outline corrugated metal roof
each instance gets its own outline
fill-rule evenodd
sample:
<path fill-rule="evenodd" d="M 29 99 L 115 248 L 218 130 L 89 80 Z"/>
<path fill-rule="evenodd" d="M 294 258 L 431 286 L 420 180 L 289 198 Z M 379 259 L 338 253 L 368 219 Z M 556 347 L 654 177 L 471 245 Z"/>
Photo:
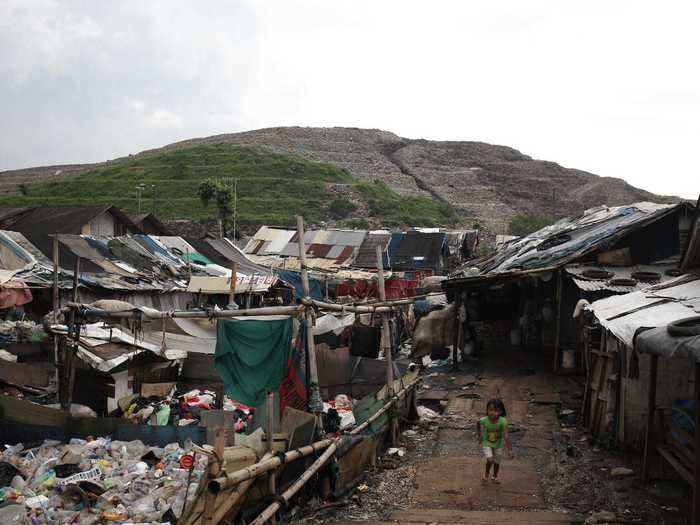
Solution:
<path fill-rule="evenodd" d="M 377 233 L 370 232 L 365 239 L 360 247 L 356 258 L 353 264 L 358 267 L 365 268 L 376 268 L 377 264 L 376 247 L 381 246 L 383 254 L 384 267 L 388 267 L 387 250 L 388 245 L 391 238 L 391 234 L 387 232 Z"/>
<path fill-rule="evenodd" d="M 291 239 L 295 236 L 296 232 L 292 230 L 262 226 L 248 242 L 243 251 L 250 254 L 267 255 L 275 255 L 280 253 Z"/>

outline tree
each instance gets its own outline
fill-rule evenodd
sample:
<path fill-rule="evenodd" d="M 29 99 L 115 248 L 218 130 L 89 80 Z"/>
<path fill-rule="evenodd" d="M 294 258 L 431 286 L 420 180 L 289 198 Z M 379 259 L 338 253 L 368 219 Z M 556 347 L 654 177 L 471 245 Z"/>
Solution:
<path fill-rule="evenodd" d="M 555 217 L 550 214 L 544 213 L 540 214 L 536 213 L 523 213 L 514 215 L 510 220 L 509 225 L 509 234 L 521 237 L 539 230 L 555 222 L 556 221 Z"/>
<path fill-rule="evenodd" d="M 26 183 L 20 183 L 18 186 L 18 188 L 20 192 L 23 196 L 27 196 L 29 193 L 29 185 Z"/>
<path fill-rule="evenodd" d="M 345 218 L 357 209 L 356 205 L 350 201 L 346 199 L 337 198 L 330 202 L 328 209 L 329 215 L 334 219 L 341 219 Z"/>
<path fill-rule="evenodd" d="M 233 211 L 231 206 L 233 198 L 233 190 L 223 180 L 210 178 L 201 182 L 198 188 L 198 196 L 206 208 L 213 201 L 218 211 L 219 233 L 222 238 L 225 234 L 225 228 L 226 222 L 232 215 Z"/>

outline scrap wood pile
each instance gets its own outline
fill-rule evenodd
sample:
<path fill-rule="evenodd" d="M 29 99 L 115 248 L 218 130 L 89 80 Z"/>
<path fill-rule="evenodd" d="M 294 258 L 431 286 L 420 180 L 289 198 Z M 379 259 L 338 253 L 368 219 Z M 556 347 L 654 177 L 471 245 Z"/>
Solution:
<path fill-rule="evenodd" d="M 99 523 L 174 523 L 182 513 L 185 503 L 194 501 L 207 465 L 208 454 L 190 443 L 182 447 L 173 442 L 163 448 L 146 446 L 140 441 L 114 441 L 104 437 L 95 439 L 72 439 L 66 446 L 48 439 L 36 447 L 26 448 L 21 444 L 6 448 L 0 460 L 0 524 L 30 524 L 35 525 L 73 523 L 88 525 Z"/>

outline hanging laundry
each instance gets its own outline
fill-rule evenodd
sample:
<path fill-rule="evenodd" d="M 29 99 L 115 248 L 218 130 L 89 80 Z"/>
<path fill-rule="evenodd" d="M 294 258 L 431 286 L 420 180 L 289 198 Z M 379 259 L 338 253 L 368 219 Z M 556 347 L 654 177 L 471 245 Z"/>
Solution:
<path fill-rule="evenodd" d="M 233 320 L 219 320 L 217 327 L 217 339 L 215 357 L 215 366 L 224 383 L 225 392 L 232 398 L 251 406 L 258 406 L 265 401 L 266 390 L 277 390 L 284 377 L 291 351 L 292 321 L 290 317 L 261 320 L 257 319 Z"/>

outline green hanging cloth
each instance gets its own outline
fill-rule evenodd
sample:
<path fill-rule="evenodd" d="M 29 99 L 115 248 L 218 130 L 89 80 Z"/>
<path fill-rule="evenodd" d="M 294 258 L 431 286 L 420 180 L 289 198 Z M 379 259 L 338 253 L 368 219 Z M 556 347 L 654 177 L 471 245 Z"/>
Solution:
<path fill-rule="evenodd" d="M 249 406 L 260 406 L 265 400 L 266 390 L 277 390 L 284 377 L 291 350 L 292 326 L 292 317 L 265 320 L 219 320 L 217 326 L 217 339 L 215 357 L 215 366 L 223 381 L 226 394 L 230 397 Z"/>

